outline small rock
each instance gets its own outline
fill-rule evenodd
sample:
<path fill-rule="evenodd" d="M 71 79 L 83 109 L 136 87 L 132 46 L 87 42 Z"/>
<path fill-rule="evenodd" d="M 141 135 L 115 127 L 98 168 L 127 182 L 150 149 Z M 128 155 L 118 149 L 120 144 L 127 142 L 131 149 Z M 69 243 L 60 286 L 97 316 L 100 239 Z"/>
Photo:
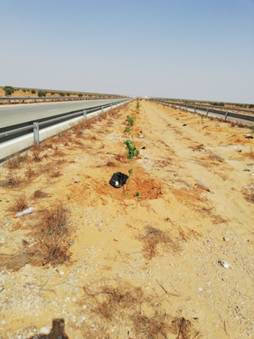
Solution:
<path fill-rule="evenodd" d="M 245 134 L 244 137 L 247 139 L 253 139 L 253 135 L 249 134 Z"/>

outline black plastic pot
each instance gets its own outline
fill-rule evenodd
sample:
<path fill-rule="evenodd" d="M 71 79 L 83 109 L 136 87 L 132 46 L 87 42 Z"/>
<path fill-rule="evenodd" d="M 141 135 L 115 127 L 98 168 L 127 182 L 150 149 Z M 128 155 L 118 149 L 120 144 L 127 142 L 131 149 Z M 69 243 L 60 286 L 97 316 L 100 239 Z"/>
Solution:
<path fill-rule="evenodd" d="M 126 174 L 119 172 L 117 172 L 113 174 L 109 182 L 109 184 L 115 188 L 119 188 L 126 184 L 127 180 L 128 180 L 128 176 Z"/>

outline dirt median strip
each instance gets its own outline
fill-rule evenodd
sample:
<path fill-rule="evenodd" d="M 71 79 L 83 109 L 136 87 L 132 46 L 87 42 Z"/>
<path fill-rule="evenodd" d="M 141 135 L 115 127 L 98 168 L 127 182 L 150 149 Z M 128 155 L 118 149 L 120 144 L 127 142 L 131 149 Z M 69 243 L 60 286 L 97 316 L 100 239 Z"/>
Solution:
<path fill-rule="evenodd" d="M 202 121 L 197 117 L 144 100 L 139 100 L 78 125 L 9 160 L 0 170 L 0 212 L 2 223 L 0 234 L 0 336 L 30 338 L 59 331 L 70 338 L 218 338 L 248 336 L 251 332 L 253 308 L 253 269 L 252 264 L 254 239 L 252 230 L 253 202 L 251 198 L 251 157 L 241 155 L 252 152 L 253 139 L 244 139 L 247 130 L 214 121 Z M 114 188 L 108 183 L 115 172 L 125 173 L 129 178 L 121 188 Z M 224 269 L 218 262 L 229 262 L 229 269 Z M 17 214 L 31 207 L 30 214 Z M 237 151 L 240 146 L 243 150 L 242 154 Z"/>

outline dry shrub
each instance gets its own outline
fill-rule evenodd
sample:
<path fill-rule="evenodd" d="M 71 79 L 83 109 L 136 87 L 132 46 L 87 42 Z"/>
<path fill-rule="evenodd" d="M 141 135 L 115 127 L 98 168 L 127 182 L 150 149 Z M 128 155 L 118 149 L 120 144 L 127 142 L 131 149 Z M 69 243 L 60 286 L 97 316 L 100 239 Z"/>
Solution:
<path fill-rule="evenodd" d="M 145 316 L 147 315 L 138 314 L 134 316 L 133 316 L 132 320 L 135 333 L 138 338 L 147 338 L 151 339 L 164 338 L 168 338 L 167 333 L 172 330 L 171 329 L 171 328 L 168 321 L 168 317 L 166 314 L 162 315 L 156 314 L 151 317 Z"/>
<path fill-rule="evenodd" d="M 21 178 L 16 175 L 17 174 L 12 173 L 8 173 L 6 179 L 1 182 L 1 186 L 9 188 L 13 188 L 18 187 L 21 183 Z"/>
<path fill-rule="evenodd" d="M 251 203 L 253 203 L 254 201 L 254 185 L 249 185 L 251 186 L 244 187 L 242 190 L 243 195 L 246 200 Z"/>
<path fill-rule="evenodd" d="M 68 231 L 68 226 L 67 217 L 68 219 L 67 211 L 63 206 L 61 203 L 57 203 L 53 208 L 45 210 L 40 223 L 41 233 L 47 237 L 50 236 L 58 236 L 60 237 L 68 235 L 69 229 Z"/>
<path fill-rule="evenodd" d="M 63 143 L 66 142 L 70 142 L 72 139 L 72 133 L 71 129 L 68 130 L 61 133 L 60 132 L 58 136 L 59 140 Z"/>
<path fill-rule="evenodd" d="M 183 318 L 175 318 L 166 313 L 162 306 L 161 300 L 165 299 L 164 294 L 161 298 L 157 295 L 146 295 L 143 291 L 141 287 L 134 286 L 122 281 L 118 281 L 103 286 L 99 286 L 95 283 L 92 284 L 93 288 L 83 287 L 85 297 L 84 300 L 90 312 L 90 318 L 93 324 L 93 328 L 85 326 L 85 333 L 89 333 L 89 338 L 105 338 L 101 334 L 106 334 L 114 327 L 124 328 L 123 331 L 128 330 L 129 338 L 150 339 L 171 338 L 170 334 L 176 335 L 176 338 L 183 339 L 197 338 L 198 333 L 193 327 L 190 321 Z"/>
<path fill-rule="evenodd" d="M 85 145 L 81 142 L 83 141 L 78 140 L 74 140 L 75 145 L 82 147 Z"/>
<path fill-rule="evenodd" d="M 204 145 L 205 144 L 196 144 L 198 145 L 190 146 L 190 148 L 194 151 L 201 151 L 205 150 Z"/>
<path fill-rule="evenodd" d="M 224 162 L 224 159 L 218 155 L 214 153 L 209 151 L 207 154 L 203 155 L 200 159 L 200 160 L 205 163 L 203 164 L 207 166 L 207 162 L 211 165 L 217 165 Z"/>
<path fill-rule="evenodd" d="M 57 171 L 53 171 L 50 175 L 50 177 L 55 178 L 59 177 L 63 174 L 61 172 L 56 170 Z"/>
<path fill-rule="evenodd" d="M 33 195 L 33 196 L 35 199 L 48 197 L 48 194 L 40 190 L 36 190 Z"/>
<path fill-rule="evenodd" d="M 27 160 L 27 155 L 22 155 L 18 154 L 18 155 L 12 158 L 7 161 L 6 166 L 9 169 L 16 169 L 20 168 L 21 164 Z"/>
<path fill-rule="evenodd" d="M 43 215 L 41 219 L 38 224 L 37 230 L 35 234 L 35 239 L 39 239 L 29 250 L 30 259 L 32 264 L 37 265 L 45 265 L 50 264 L 54 266 L 61 264 L 69 260 L 71 255 L 69 251 L 70 245 L 70 231 L 68 219 L 68 213 L 61 203 L 55 204 L 55 206 L 48 210 L 45 210 Z"/>
<path fill-rule="evenodd" d="M 33 176 L 34 178 L 36 174 L 34 170 L 30 167 L 28 167 L 25 172 L 25 176 L 28 180 L 33 178 Z"/>
<path fill-rule="evenodd" d="M 6 163 L 6 167 L 9 169 L 16 169 L 20 167 L 20 163 L 18 159 L 18 157 L 15 157 L 13 158 L 7 161 L 9 162 Z"/>
<path fill-rule="evenodd" d="M 179 246 L 176 241 L 177 240 L 172 240 L 168 232 L 165 232 L 156 228 L 149 226 L 148 225 L 145 229 L 145 235 L 139 236 L 138 239 L 143 242 L 143 253 L 145 258 L 150 260 L 155 256 L 156 256 L 158 251 L 158 247 L 160 246 L 167 250 L 171 250 L 175 251 L 179 250 Z"/>
<path fill-rule="evenodd" d="M 64 159 L 60 159 L 58 160 L 57 160 L 45 163 L 45 164 L 40 167 L 40 172 L 42 173 L 46 173 L 44 174 L 50 176 L 48 177 L 56 178 L 62 175 L 62 174 L 60 171 L 60 170 L 66 162 L 66 160 Z"/>
<path fill-rule="evenodd" d="M 26 196 L 25 195 L 21 195 L 21 196 L 17 198 L 11 208 L 11 211 L 16 212 L 22 211 L 23 210 L 29 207 Z"/>
<path fill-rule="evenodd" d="M 40 263 L 44 266 L 45 265 L 51 264 L 52 266 L 56 266 L 62 264 L 63 264 L 70 259 L 69 246 L 68 242 L 65 241 L 61 239 L 52 238 L 45 241 L 45 239 L 40 241 L 38 244 L 38 249 L 37 249 L 40 254 L 39 263 Z M 37 259 L 35 262 L 38 263 Z"/>
<path fill-rule="evenodd" d="M 95 306 L 92 311 L 106 320 L 111 320 L 118 315 L 120 311 L 126 309 L 135 308 L 137 304 L 140 305 L 143 298 L 143 290 L 139 287 L 134 287 L 127 284 L 122 284 L 122 286 L 112 287 L 114 286 L 104 286 L 94 291 L 88 290 L 90 289 L 86 287 L 82 287 L 86 295 L 93 298 L 95 302 Z"/>
<path fill-rule="evenodd" d="M 65 152 L 61 151 L 63 150 L 55 149 L 53 156 L 64 157 L 66 155 Z"/>
<path fill-rule="evenodd" d="M 199 336 L 199 332 L 194 330 L 192 325 L 190 321 L 185 319 L 184 317 L 179 317 L 181 318 L 176 318 L 171 322 L 174 333 L 178 336 L 175 337 L 178 339 L 183 339 L 198 338 Z"/>
<path fill-rule="evenodd" d="M 32 147 L 31 152 L 32 160 L 36 162 L 40 162 L 42 160 L 42 156 L 41 151 L 42 153 L 42 147 L 40 145 L 36 145 Z"/>
<path fill-rule="evenodd" d="M 85 286 L 84 291 L 85 297 L 84 301 L 91 307 L 89 307 L 91 314 L 92 321 L 98 320 L 96 324 L 96 329 L 102 329 L 105 334 L 110 330 L 114 321 L 118 323 L 122 321 L 129 320 L 129 317 L 137 312 L 140 308 L 141 304 L 144 300 L 142 289 L 137 287 L 132 286 L 126 283 L 121 282 L 113 285 L 107 284 L 103 286 L 99 286 L 95 283 L 92 288 Z M 97 330 L 91 329 L 90 328 L 91 338 L 95 337 L 99 334 Z M 102 336 L 97 338 L 103 338 Z"/>
<path fill-rule="evenodd" d="M 220 162 L 220 163 L 224 162 L 224 159 L 218 155 L 214 153 L 210 152 L 209 151 L 208 159 L 210 159 L 212 161 L 216 162 Z"/>
<path fill-rule="evenodd" d="M 95 326 L 90 326 L 86 325 L 86 326 L 82 331 L 83 338 L 100 339 L 112 339 L 111 335 L 110 334 L 105 332 L 105 328 L 104 327 L 98 328 L 93 327 Z"/>

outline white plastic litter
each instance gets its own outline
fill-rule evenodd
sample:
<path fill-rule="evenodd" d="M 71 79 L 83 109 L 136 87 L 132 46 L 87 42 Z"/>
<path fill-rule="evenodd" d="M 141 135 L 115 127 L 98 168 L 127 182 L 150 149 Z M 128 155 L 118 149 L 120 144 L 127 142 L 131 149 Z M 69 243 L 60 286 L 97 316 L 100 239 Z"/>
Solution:
<path fill-rule="evenodd" d="M 50 333 L 50 328 L 47 326 L 45 326 L 41 328 L 39 332 L 41 336 L 42 335 L 46 335 Z"/>
<path fill-rule="evenodd" d="M 227 269 L 231 267 L 231 266 L 228 262 L 223 260 L 219 260 L 218 263 L 223 267 Z"/>
<path fill-rule="evenodd" d="M 16 213 L 16 217 L 19 217 L 33 213 L 33 209 L 34 208 L 30 207 L 28 208 L 27 208 L 23 210 Z"/>

